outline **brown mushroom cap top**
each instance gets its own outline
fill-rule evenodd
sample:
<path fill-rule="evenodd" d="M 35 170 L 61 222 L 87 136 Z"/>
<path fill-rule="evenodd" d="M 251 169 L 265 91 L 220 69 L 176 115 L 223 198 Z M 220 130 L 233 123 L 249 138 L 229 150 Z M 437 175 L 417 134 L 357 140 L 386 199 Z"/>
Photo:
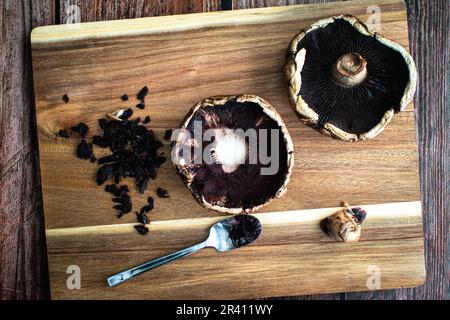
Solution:
<path fill-rule="evenodd" d="M 415 66 L 410 55 L 399 45 L 376 34 L 372 34 L 364 23 L 352 16 L 339 16 L 319 21 L 300 33 L 293 39 L 287 56 L 286 73 L 289 83 L 289 93 L 291 103 L 303 121 L 321 131 L 346 141 L 366 140 L 375 137 L 391 119 L 394 113 L 402 110 L 411 100 L 415 90 L 416 76 Z"/>

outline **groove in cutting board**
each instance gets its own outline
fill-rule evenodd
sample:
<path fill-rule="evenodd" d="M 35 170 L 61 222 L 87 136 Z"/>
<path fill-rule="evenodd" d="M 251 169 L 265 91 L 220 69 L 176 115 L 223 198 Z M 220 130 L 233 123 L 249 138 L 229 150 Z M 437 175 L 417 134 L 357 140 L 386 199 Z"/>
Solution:
<path fill-rule="evenodd" d="M 295 146 L 295 165 L 287 194 L 260 211 L 281 218 L 285 211 L 299 210 L 307 217 L 310 213 L 306 209 L 335 207 L 342 200 L 361 205 L 419 201 L 416 136 L 413 105 L 396 115 L 385 131 L 374 140 L 353 144 L 330 139 L 301 124 L 289 105 L 282 71 L 285 51 L 292 37 L 302 28 L 324 17 L 342 13 L 353 14 L 366 20 L 368 5 L 378 5 L 382 11 L 380 33 L 408 48 L 408 36 L 404 2 L 396 0 L 360 0 L 344 2 L 150 18 L 36 28 L 32 34 L 33 57 L 41 168 L 53 298 L 71 298 L 79 294 L 100 298 L 131 297 L 145 285 L 138 281 L 112 290 L 103 286 L 103 275 L 140 260 L 142 252 L 154 256 L 177 249 L 201 236 L 192 234 L 199 222 L 219 218 L 220 214 L 201 208 L 191 196 L 169 163 L 163 166 L 157 180 L 151 181 L 148 193 L 140 197 L 132 190 L 135 208 L 140 208 L 159 185 L 170 191 L 171 199 L 156 199 L 155 210 L 151 214 L 155 231 L 164 226 L 176 230 L 177 237 L 173 238 L 172 232 L 152 232 L 147 239 L 131 232 L 135 218 L 133 213 L 117 220 L 111 206 L 111 196 L 94 182 L 96 166 L 75 158 L 74 149 L 78 139 L 55 139 L 59 129 L 84 121 L 91 127 L 90 136 L 98 133 L 97 120 L 118 107 L 136 105 L 135 94 L 146 84 L 150 89 L 146 110 L 135 110 L 135 115 L 143 118 L 149 113 L 156 133 L 161 137 L 165 129 L 178 127 L 183 117 L 195 102 L 212 95 L 251 93 L 259 95 L 271 102 L 278 110 L 290 131 Z M 147 297 L 152 298 L 194 297 L 217 298 L 217 292 L 211 288 L 227 284 L 229 267 L 242 263 L 253 272 L 258 272 L 260 283 L 231 289 L 225 295 L 231 298 L 361 290 L 368 289 L 360 282 L 353 284 L 352 279 L 367 279 L 367 273 L 361 266 L 367 264 L 368 257 L 379 257 L 385 273 L 383 288 L 418 285 L 423 278 L 422 228 L 419 208 L 412 217 L 383 216 L 383 222 L 388 225 L 387 232 L 381 227 L 367 232 L 372 238 L 357 245 L 361 250 L 352 251 L 351 247 L 329 242 L 324 244 L 305 241 L 310 237 L 327 241 L 324 235 L 307 233 L 294 239 L 289 238 L 290 222 L 279 223 L 275 229 L 280 235 L 277 243 L 258 244 L 233 255 L 233 260 L 221 255 L 215 268 L 205 266 L 215 277 L 196 278 L 190 269 L 197 261 L 208 265 L 205 260 L 212 252 L 199 253 L 194 259 L 180 262 L 161 270 L 177 270 L 179 275 L 175 282 L 152 282 Z M 66 290 L 65 271 L 68 263 L 83 266 L 84 288 L 79 293 Z M 338 264 L 345 260 L 358 266 L 340 282 L 333 281 L 344 269 Z M 250 263 L 263 252 L 274 252 L 276 262 Z M 291 287 L 284 273 L 287 269 L 297 272 Z M 236 279 L 251 281 L 248 273 L 236 273 Z M 299 257 L 305 252 L 314 255 L 309 262 Z M 119 99 L 125 92 L 131 97 L 127 104 Z M 66 235 L 78 231 L 84 236 L 73 235 L 79 245 Z M 70 95 L 70 103 L 64 104 L 62 100 L 63 93 Z M 110 244 L 115 244 L 115 252 L 105 252 Z M 179 283 L 178 290 L 170 289 L 171 283 Z M 410 270 L 408 274 L 402 274 L 406 264 Z M 143 241 L 148 241 L 148 249 L 142 248 Z M 325 267 L 320 261 L 327 261 L 331 264 Z M 167 142 L 164 152 L 170 153 Z M 282 247 L 286 254 L 277 253 Z M 155 271 L 160 278 L 163 271 Z"/>

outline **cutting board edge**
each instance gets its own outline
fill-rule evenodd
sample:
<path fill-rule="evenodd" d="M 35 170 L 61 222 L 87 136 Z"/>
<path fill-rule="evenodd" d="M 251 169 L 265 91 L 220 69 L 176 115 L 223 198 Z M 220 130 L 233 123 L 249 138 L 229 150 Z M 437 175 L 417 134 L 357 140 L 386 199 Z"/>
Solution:
<path fill-rule="evenodd" d="M 381 290 L 404 288 L 412 288 L 422 285 L 426 279 L 425 258 L 423 249 L 424 245 L 423 234 L 417 233 L 413 241 L 422 248 L 410 257 L 414 259 L 419 259 L 421 263 L 416 263 L 414 269 L 414 273 L 408 280 L 400 280 L 401 285 L 388 285 L 384 286 L 374 291 Z M 397 206 L 402 206 L 404 210 L 401 214 L 401 217 L 416 218 L 422 220 L 421 201 L 414 201 L 412 202 L 402 202 L 387 204 L 382 204 L 372 205 L 364 209 L 370 209 L 371 216 L 377 219 L 383 219 L 389 212 L 381 210 L 389 205 L 395 205 L 391 208 L 395 210 Z M 367 288 L 361 287 L 353 287 L 349 290 L 341 287 L 335 290 L 331 287 L 326 290 L 307 290 L 301 289 L 297 290 L 288 290 L 287 295 L 292 296 L 297 296 L 311 294 L 338 293 L 346 291 L 359 292 L 367 291 Z M 231 296 L 229 293 L 225 296 L 220 297 L 208 294 L 207 298 L 212 300 L 229 299 L 235 300 L 240 299 L 265 298 L 274 298 L 286 296 L 286 294 L 281 294 L 276 295 L 270 294 L 254 294 L 247 292 L 242 294 Z M 301 210 L 303 213 L 308 212 L 314 216 L 314 219 L 306 219 L 304 223 L 311 223 L 311 220 L 316 220 L 328 215 L 332 211 L 340 207 L 334 208 L 325 208 L 319 209 Z M 64 294 L 59 286 L 59 290 L 54 288 L 58 288 L 53 281 L 50 281 L 52 290 L 57 295 L 53 295 L 55 299 L 77 299 L 69 294 Z M 220 220 L 220 216 L 215 218 L 207 218 L 185 219 L 183 220 L 195 220 L 202 224 L 208 224 L 216 220 Z M 90 292 L 88 297 L 98 299 L 114 299 L 114 297 L 102 296 L 97 292 Z M 132 227 L 128 224 L 123 225 L 113 225 L 112 227 L 119 229 Z M 49 259 L 60 255 L 65 255 L 65 253 L 48 253 Z M 152 298 L 153 299 L 160 299 L 175 300 L 181 297 L 162 297 Z M 64 229 L 50 229 L 46 231 L 52 233 L 64 232 Z M 299 216 L 297 211 L 281 212 L 278 214 L 292 214 Z M 80 228 L 73 228 L 83 231 L 90 229 L 94 231 L 95 227 L 84 227 Z M 262 213 L 256 215 L 263 216 L 276 216 L 276 213 Z M 191 300 L 202 299 L 204 298 L 194 297 L 184 296 L 181 298 Z M 162 221 L 158 224 L 167 224 L 174 221 Z M 91 255 L 97 254 L 92 251 Z M 58 234 L 54 234 L 51 236 L 58 236 Z M 56 271 L 52 271 L 50 266 L 51 273 Z M 407 207 L 403 207 L 406 203 Z"/>
<path fill-rule="evenodd" d="M 333 294 L 353 292 L 374 292 L 386 290 L 405 289 L 421 287 L 426 281 L 427 274 L 424 267 L 420 276 L 409 282 L 398 286 L 384 286 L 378 289 L 373 290 L 369 290 L 366 288 L 353 288 L 346 291 L 342 289 L 338 290 L 329 290 L 291 291 L 287 294 L 271 295 L 272 294 L 262 295 L 258 294 L 252 295 L 241 295 L 216 297 L 210 296 L 203 298 L 191 297 L 185 296 L 182 300 L 189 300 L 193 301 L 201 299 L 216 300 L 232 300 L 255 299 L 280 299 L 287 296 L 291 297 L 318 294 Z M 70 297 L 66 295 L 55 294 L 51 295 L 53 300 L 79 300 L 79 297 Z M 114 300 L 117 298 L 105 296 L 100 298 L 96 296 L 90 296 L 82 299 L 91 300 L 91 299 L 110 300 Z M 179 300 L 179 297 L 173 298 L 158 297 L 158 298 L 145 299 L 148 300 Z M 57 292 L 52 285 L 52 283 L 50 283 L 51 292 Z M 125 296 L 124 299 L 128 299 Z"/>
<path fill-rule="evenodd" d="M 171 32 L 178 32 L 195 29 L 218 27 L 223 27 L 228 25 L 241 24 L 261 24 L 272 20 L 283 21 L 295 20 L 295 12 L 309 7 L 314 8 L 318 7 L 317 3 L 310 4 L 300 4 L 294 5 L 221 11 L 160 16 L 140 18 L 77 23 L 75 24 L 64 24 L 44 26 L 34 28 L 31 33 L 31 40 L 32 48 L 40 44 L 104 38 L 126 36 L 137 36 L 141 35 L 167 32 L 168 27 Z M 404 0 L 352 0 L 344 2 L 321 3 L 321 10 L 330 6 L 330 10 L 339 7 L 344 8 L 353 5 L 368 5 L 366 6 L 381 4 L 402 4 L 403 10 L 406 14 L 406 6 Z M 287 14 L 291 12 L 292 18 Z M 162 25 L 165 22 L 170 25 Z M 261 16 L 262 12 L 266 16 Z M 111 29 L 114 31 L 105 31 Z M 90 32 L 91 28 L 94 32 Z M 246 21 L 242 20 L 244 17 Z"/>

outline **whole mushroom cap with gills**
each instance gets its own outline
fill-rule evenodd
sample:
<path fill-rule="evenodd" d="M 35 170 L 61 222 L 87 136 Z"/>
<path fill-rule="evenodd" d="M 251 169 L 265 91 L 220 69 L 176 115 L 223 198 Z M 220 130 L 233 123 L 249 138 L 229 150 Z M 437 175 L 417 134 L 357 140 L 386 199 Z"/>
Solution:
<path fill-rule="evenodd" d="M 181 129 L 174 133 L 176 139 L 172 146 L 172 158 L 178 173 L 196 200 L 203 206 L 209 209 L 232 214 L 251 213 L 268 204 L 272 199 L 282 197 L 286 191 L 294 163 L 293 144 L 288 131 L 278 112 L 265 99 L 252 95 L 239 95 L 237 96 L 218 96 L 205 99 L 197 103 L 188 114 L 182 124 Z M 267 155 L 271 162 L 261 161 L 260 150 L 264 147 L 263 154 Z M 267 132 L 266 139 L 260 135 Z M 200 137 L 194 133 L 200 131 Z M 210 139 L 205 136 L 212 133 Z M 254 136 L 246 134 L 254 132 Z"/>
<path fill-rule="evenodd" d="M 288 82 L 288 93 L 291 105 L 303 122 L 321 132 L 342 140 L 351 142 L 371 139 L 378 135 L 390 121 L 396 112 L 403 110 L 411 101 L 415 93 L 417 77 L 416 69 L 412 58 L 402 46 L 376 33 L 372 33 L 366 25 L 354 16 L 341 15 L 319 21 L 297 34 L 290 43 L 286 58 L 285 72 Z"/>

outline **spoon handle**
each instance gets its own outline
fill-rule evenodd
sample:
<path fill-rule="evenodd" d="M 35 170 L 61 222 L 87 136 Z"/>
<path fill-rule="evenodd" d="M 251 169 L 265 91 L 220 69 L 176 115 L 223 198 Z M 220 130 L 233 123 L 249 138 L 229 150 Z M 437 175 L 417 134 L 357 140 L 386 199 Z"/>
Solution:
<path fill-rule="evenodd" d="M 201 249 L 206 247 L 206 241 L 198 244 L 164 256 L 147 262 L 138 266 L 131 268 L 112 276 L 107 279 L 107 281 L 110 287 L 114 286 L 135 277 L 140 274 L 144 272 L 164 264 L 169 262 L 186 256 L 192 254 Z"/>

